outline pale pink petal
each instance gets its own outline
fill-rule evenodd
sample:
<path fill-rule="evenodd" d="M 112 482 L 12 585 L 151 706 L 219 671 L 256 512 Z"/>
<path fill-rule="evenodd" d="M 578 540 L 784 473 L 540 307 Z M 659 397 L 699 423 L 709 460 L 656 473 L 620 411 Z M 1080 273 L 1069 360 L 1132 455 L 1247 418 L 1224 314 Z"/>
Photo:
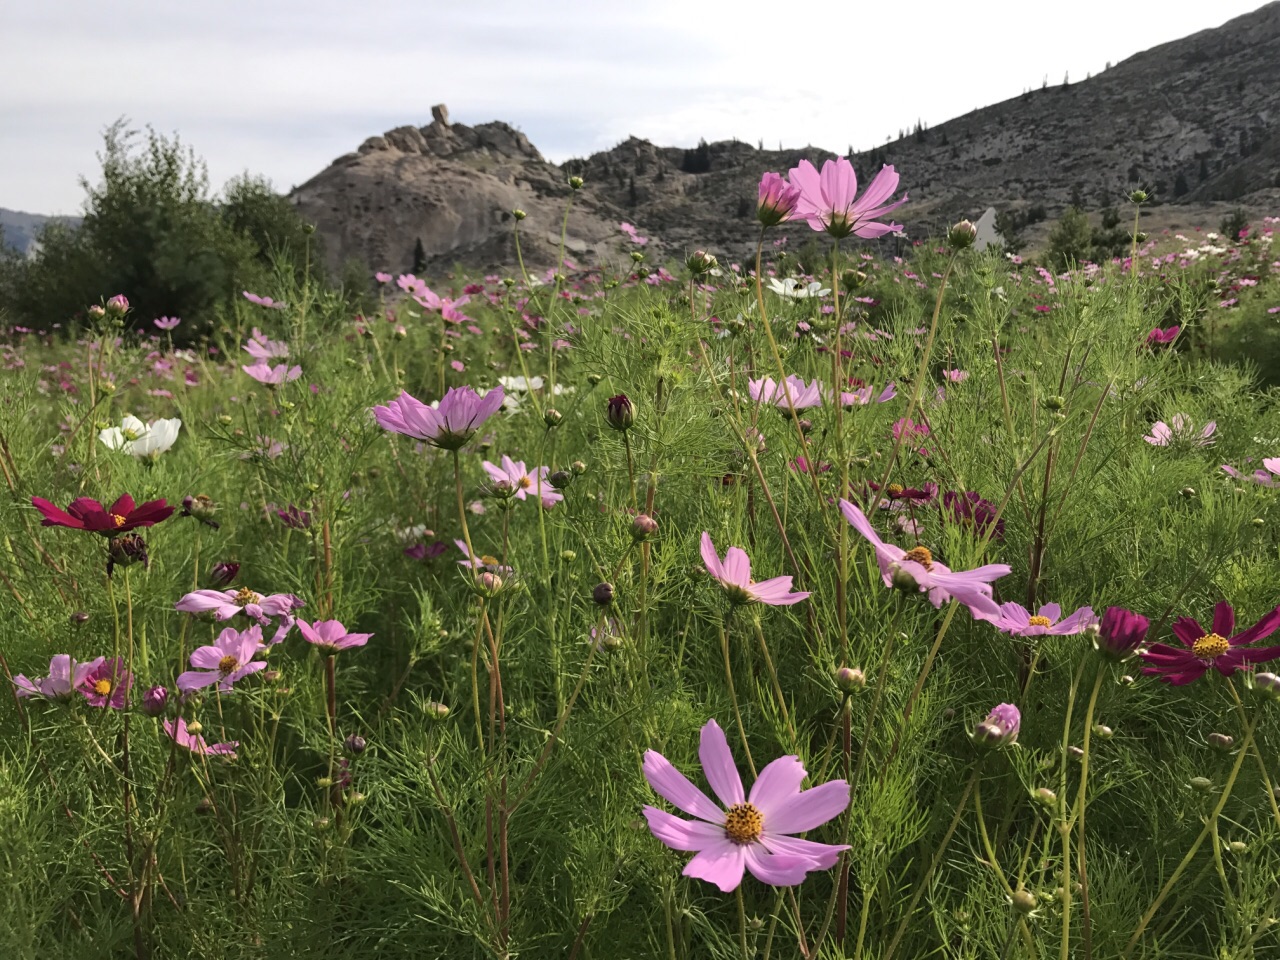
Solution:
<path fill-rule="evenodd" d="M 713 883 L 723 892 L 732 892 L 740 885 L 745 869 L 745 848 L 725 838 L 721 844 L 705 848 L 696 854 L 682 871 L 684 876 L 700 879 Z"/>
<path fill-rule="evenodd" d="M 814 867 L 814 862 L 806 857 L 768 853 L 759 845 L 752 845 L 745 848 L 745 865 L 758 880 L 772 886 L 794 886 L 803 882 L 808 871 Z"/>
<path fill-rule="evenodd" d="M 750 593 L 756 597 L 759 602 L 769 605 L 792 605 L 810 597 L 810 592 L 797 592 L 793 593 L 791 589 L 793 580 L 792 576 L 782 576 L 750 585 Z"/>
<path fill-rule="evenodd" d="M 771 818 L 766 820 L 766 826 L 771 834 L 788 834 L 799 833 L 812 829 L 837 817 L 848 807 L 850 798 L 850 787 L 845 781 L 837 779 L 801 792 L 781 810 L 774 812 Z"/>
<path fill-rule="evenodd" d="M 726 807 L 744 802 L 743 786 L 724 733 L 715 720 L 709 720 L 701 730 L 699 754 L 705 777 L 716 795 Z"/>
<path fill-rule="evenodd" d="M 673 849 L 684 851 L 699 851 L 711 846 L 722 844 L 727 838 L 723 827 L 701 821 L 687 821 L 651 806 L 646 805 L 642 810 L 654 836 Z"/>
<path fill-rule="evenodd" d="M 750 585 L 750 561 L 746 553 L 740 548 L 731 546 L 727 549 L 723 564 L 724 579 L 730 583 L 745 588 Z"/>
<path fill-rule="evenodd" d="M 800 786 L 806 775 L 805 767 L 796 756 L 789 755 L 776 758 L 761 770 L 750 791 L 749 802 L 758 809 L 763 816 L 766 829 L 773 829 L 771 821 L 774 814 L 783 810 L 800 792 Z"/>
<path fill-rule="evenodd" d="M 713 577 L 719 580 L 724 579 L 724 571 L 709 533 L 705 530 L 702 534 L 700 548 L 702 557 L 707 570 Z"/>
<path fill-rule="evenodd" d="M 667 760 L 655 751 L 649 749 L 644 755 L 643 774 L 653 790 L 680 810 L 706 821 L 723 824 L 725 815 L 714 803 Z"/>
<path fill-rule="evenodd" d="M 813 869 L 827 869 L 835 865 L 841 852 L 851 848 L 846 845 L 838 845 L 826 844 L 795 837 L 773 835 L 766 829 L 760 839 L 760 844 L 772 853 L 808 858 L 813 861 Z"/>

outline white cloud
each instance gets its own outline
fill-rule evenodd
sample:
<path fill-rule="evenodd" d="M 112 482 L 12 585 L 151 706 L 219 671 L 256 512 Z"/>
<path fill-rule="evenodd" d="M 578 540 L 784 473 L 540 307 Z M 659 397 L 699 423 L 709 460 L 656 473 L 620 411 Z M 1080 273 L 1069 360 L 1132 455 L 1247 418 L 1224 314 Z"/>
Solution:
<path fill-rule="evenodd" d="M 245 169 L 270 176 L 282 189 L 303 181 L 367 137 L 397 125 L 428 122 L 431 103 L 448 102 L 453 119 L 472 124 L 500 118 L 522 129 L 554 161 L 607 147 L 630 134 L 677 146 L 730 137 L 788 146 L 869 147 L 922 119 L 931 125 L 1070 74 L 1073 81 L 1150 46 L 1212 26 L 1259 6 L 1257 0 L 1170 1 L 1153 17 L 1148 7 L 1080 0 L 1071 7 L 991 1 L 868 5 L 832 0 L 768 7 L 718 0 L 583 4 L 557 0 L 493 0 L 483 5 L 427 0 L 380 0 L 358 6 L 337 0 L 228 0 L 198 5 L 146 0 L 65 0 L 4 9 L 0 23 L 6 42 L 5 82 L 0 90 L 0 205 L 42 212 L 73 212 L 82 200 L 77 175 L 96 176 L 101 129 L 120 115 L 182 136 L 208 163 L 215 186 Z"/>

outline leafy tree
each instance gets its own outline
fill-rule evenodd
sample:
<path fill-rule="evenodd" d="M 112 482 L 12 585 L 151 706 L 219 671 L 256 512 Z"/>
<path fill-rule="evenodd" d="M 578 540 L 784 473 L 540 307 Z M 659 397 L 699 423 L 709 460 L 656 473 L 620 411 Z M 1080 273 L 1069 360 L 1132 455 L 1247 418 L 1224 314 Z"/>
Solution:
<path fill-rule="evenodd" d="M 685 173 L 704 173 L 710 171 L 711 165 L 709 146 L 704 138 L 700 140 L 696 148 L 684 151 L 681 168 Z"/>
<path fill-rule="evenodd" d="M 1068 206 L 1051 231 L 1048 240 L 1048 251 L 1050 260 L 1056 269 L 1066 269 L 1075 263 L 1088 259 L 1092 249 L 1092 233 L 1087 214 L 1077 206 Z"/>

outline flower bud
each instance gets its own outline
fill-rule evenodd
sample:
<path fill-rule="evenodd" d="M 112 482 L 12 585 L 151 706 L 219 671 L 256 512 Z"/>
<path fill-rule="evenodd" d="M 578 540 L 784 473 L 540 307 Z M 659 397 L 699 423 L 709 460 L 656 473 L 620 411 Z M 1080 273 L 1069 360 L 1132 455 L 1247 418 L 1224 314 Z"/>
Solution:
<path fill-rule="evenodd" d="M 168 692 L 165 686 L 153 686 L 144 693 L 140 706 L 143 713 L 151 717 L 157 717 L 164 713 L 168 699 Z"/>
<path fill-rule="evenodd" d="M 213 811 L 214 807 L 211 799 L 207 796 L 202 798 L 197 803 L 194 808 L 194 812 L 198 815 L 207 815 Z"/>
<path fill-rule="evenodd" d="M 1234 744 L 1234 738 L 1229 735 L 1216 732 L 1212 732 L 1206 738 L 1207 744 L 1214 749 L 1224 753 L 1230 751 Z"/>
<path fill-rule="evenodd" d="M 1064 397 L 1060 395 L 1053 395 L 1045 398 L 1043 402 L 1046 408 L 1051 411 L 1060 411 L 1065 405 L 1066 401 Z"/>
<path fill-rule="evenodd" d="M 192 517 L 203 523 L 216 529 L 219 525 L 212 520 L 219 508 L 217 503 L 211 498 L 203 494 L 198 494 L 194 496 L 188 495 L 182 499 L 182 515 Z"/>
<path fill-rule="evenodd" d="M 581 189 L 584 185 L 584 181 L 582 177 L 574 175 L 568 178 L 568 184 L 572 190 L 576 191 Z"/>
<path fill-rule="evenodd" d="M 715 257 L 703 250 L 698 250 L 686 257 L 686 265 L 692 274 L 696 277 L 704 275 L 717 266 L 717 261 Z"/>
<path fill-rule="evenodd" d="M 959 222 L 951 227 L 947 237 L 949 245 L 956 250 L 965 249 L 973 245 L 977 237 L 977 227 L 967 219 Z"/>
<path fill-rule="evenodd" d="M 864 673 L 861 669 L 845 666 L 838 668 L 835 674 L 835 681 L 838 688 L 847 693 L 857 692 L 865 687 L 867 681 Z"/>
<path fill-rule="evenodd" d="M 407 330 L 404 325 L 396 325 L 393 331 L 393 337 L 398 340 L 403 340 L 408 337 Z"/>
<path fill-rule="evenodd" d="M 548 483 L 554 488 L 558 490 L 562 490 L 568 487 L 574 478 L 573 474 L 565 470 L 557 470 L 548 475 Z"/>
<path fill-rule="evenodd" d="M 912 574 L 897 564 L 891 565 L 891 583 L 894 588 L 909 593 L 916 593 L 920 591 L 920 585 Z"/>
<path fill-rule="evenodd" d="M 632 251 L 630 256 L 633 261 L 638 264 L 644 261 L 645 256 L 642 252 L 638 251 Z"/>
<path fill-rule="evenodd" d="M 601 582 L 594 587 L 592 593 L 592 599 L 598 605 L 603 606 L 607 606 L 613 602 L 614 598 L 614 588 L 612 584 L 607 582 Z"/>
<path fill-rule="evenodd" d="M 814 426 L 811 420 L 803 418 L 799 420 L 799 427 L 802 433 L 807 436 L 812 432 Z"/>
<path fill-rule="evenodd" d="M 1188 781 L 1188 785 L 1193 789 L 1199 792 L 1210 792 L 1213 788 L 1213 783 L 1209 778 L 1197 776 L 1192 778 Z"/>
<path fill-rule="evenodd" d="M 1056 793 L 1048 788 L 1042 787 L 1034 790 L 1031 796 L 1033 801 L 1046 808 L 1052 809 L 1056 807 L 1058 799 Z"/>
<path fill-rule="evenodd" d="M 91 320 L 100 320 L 104 318 L 106 314 L 105 308 L 98 304 L 94 304 L 87 308 L 87 313 Z"/>
<path fill-rule="evenodd" d="M 586 473 L 587 467 L 583 461 L 576 460 L 571 463 L 570 468 L 571 472 L 576 476 L 580 476 Z"/>
<path fill-rule="evenodd" d="M 148 565 L 149 559 L 145 542 L 141 536 L 135 533 L 131 533 L 111 538 L 108 543 L 108 557 L 106 566 L 108 577 L 112 575 L 113 571 L 116 566 L 126 567 L 140 562 L 145 569 Z"/>
<path fill-rule="evenodd" d="M 344 748 L 347 753 L 353 756 L 357 756 L 363 753 L 367 748 L 367 742 L 365 738 L 357 734 L 351 734 L 344 740 Z"/>
<path fill-rule="evenodd" d="M 658 531 L 658 524 L 654 519 L 646 514 L 639 514 L 633 521 L 631 530 L 633 539 L 640 541 L 651 538 Z"/>
<path fill-rule="evenodd" d="M 1269 672 L 1257 672 L 1245 681 L 1254 692 L 1266 699 L 1273 700 L 1280 700 L 1280 676 Z"/>
<path fill-rule="evenodd" d="M 576 552 L 572 550 L 567 549 L 560 552 L 560 558 L 562 562 L 571 563 L 575 561 L 577 556 Z"/>
<path fill-rule="evenodd" d="M 1038 900 L 1034 894 L 1024 889 L 1019 889 L 1012 894 L 1010 898 L 1011 904 L 1018 913 L 1024 916 L 1028 915 L 1035 910 L 1038 904 Z"/>
<path fill-rule="evenodd" d="M 1017 707 L 1011 704 L 999 704 L 991 710 L 986 719 L 976 726 L 971 735 L 972 742 L 981 749 L 1000 749 L 1016 743 L 1020 728 L 1020 712 Z"/>
<path fill-rule="evenodd" d="M 527 216 L 526 212 L 521 209 L 517 208 L 512 211 L 513 218 L 518 221 L 524 220 Z"/>
<path fill-rule="evenodd" d="M 235 580 L 241 567 L 238 562 L 231 561 L 229 562 L 217 562 L 210 567 L 206 576 L 206 581 L 212 588 L 225 587 Z"/>
<path fill-rule="evenodd" d="M 1146 191 L 1142 189 L 1134 189 L 1129 195 L 1128 199 L 1133 203 L 1137 205 L 1141 205 L 1146 203 L 1151 199 L 1151 195 Z"/>
<path fill-rule="evenodd" d="M 1141 643 L 1145 640 L 1149 626 L 1147 618 L 1126 609 L 1113 606 L 1106 610 L 1093 641 L 1095 650 L 1106 659 L 1121 662 L 1132 657 Z"/>
<path fill-rule="evenodd" d="M 186 726 L 187 731 L 192 734 L 199 734 L 203 728 L 201 723 L 197 720 L 189 721 Z"/>
<path fill-rule="evenodd" d="M 1100 723 L 1094 725 L 1092 729 L 1093 735 L 1103 740 L 1109 740 L 1113 738 L 1114 732 L 1109 726 Z"/>
<path fill-rule="evenodd" d="M 557 426 L 563 421 L 563 414 L 555 408 L 549 407 L 544 410 L 543 416 L 544 422 L 548 428 L 552 428 Z"/>
<path fill-rule="evenodd" d="M 504 586 L 504 582 L 500 576 L 491 572 L 487 571 L 480 574 L 476 581 L 478 591 L 485 597 L 491 598 L 497 595 Z"/>
<path fill-rule="evenodd" d="M 1231 841 L 1226 844 L 1227 849 L 1234 854 L 1242 854 L 1248 851 L 1248 846 L 1246 842 L 1235 840 L 1237 841 Z"/>
<path fill-rule="evenodd" d="M 1194 487 L 1189 487 L 1180 488 L 1179 494 L 1185 499 L 1192 499 L 1198 494 Z"/>
<path fill-rule="evenodd" d="M 440 721 L 445 719 L 449 716 L 450 708 L 442 702 L 436 701 L 429 701 L 423 706 L 423 710 L 428 719 L 435 721 Z"/>
<path fill-rule="evenodd" d="M 129 311 L 129 300 L 122 294 L 117 294 L 109 299 L 106 304 L 105 311 L 107 315 L 118 318 L 123 316 Z"/>
<path fill-rule="evenodd" d="M 1082 759 L 1084 756 L 1084 752 L 1082 748 L 1078 746 L 1072 745 L 1067 747 L 1067 753 L 1070 758 L 1076 760 Z"/>
<path fill-rule="evenodd" d="M 89 620 L 90 616 L 87 612 L 81 611 L 76 611 L 70 615 L 69 619 L 72 624 L 76 626 L 82 625 Z"/>
<path fill-rule="evenodd" d="M 624 394 L 619 394 L 609 399 L 606 408 L 606 421 L 611 428 L 621 431 L 625 431 L 633 425 L 635 418 L 635 407 L 631 400 Z"/>

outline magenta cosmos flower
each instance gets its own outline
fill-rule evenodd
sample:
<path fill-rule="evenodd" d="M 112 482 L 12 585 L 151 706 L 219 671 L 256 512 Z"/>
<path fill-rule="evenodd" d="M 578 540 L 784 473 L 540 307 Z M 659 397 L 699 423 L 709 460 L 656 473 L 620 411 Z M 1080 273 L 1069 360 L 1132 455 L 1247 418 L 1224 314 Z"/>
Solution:
<path fill-rule="evenodd" d="M 147 502 L 137 506 L 131 496 L 124 494 L 109 507 L 105 507 L 97 501 L 87 498 L 77 498 L 64 511 L 42 498 L 32 496 L 32 504 L 43 516 L 42 525 L 82 529 L 108 536 L 120 534 L 142 527 L 148 527 L 167 519 L 176 510 L 162 499 Z"/>
<path fill-rule="evenodd" d="M 1232 466 L 1225 464 L 1221 465 L 1221 470 L 1233 478 L 1240 481 L 1250 481 L 1269 488 L 1280 486 L 1280 457 L 1267 458 L 1262 461 L 1264 469 L 1257 470 L 1252 474 L 1247 476 Z"/>
<path fill-rule="evenodd" d="M 735 546 L 729 547 L 722 562 L 708 533 L 704 531 L 701 538 L 701 554 L 707 570 L 718 582 L 734 605 L 758 603 L 774 606 L 791 605 L 808 598 L 810 592 L 791 592 L 793 577 L 781 576 L 757 583 L 751 580 L 750 559 L 742 549 Z"/>
<path fill-rule="evenodd" d="M 385 429 L 417 439 L 447 450 L 457 450 L 467 443 L 483 423 L 501 407 L 504 399 L 504 391 L 499 385 L 482 396 L 469 386 L 449 388 L 441 400 L 430 406 L 423 403 L 405 392 L 385 406 L 375 406 L 372 411 L 378 423 Z"/>
<path fill-rule="evenodd" d="M 1122 662 L 1131 658 L 1145 640 L 1149 627 L 1149 622 L 1146 617 L 1122 607 L 1112 606 L 1105 611 L 1094 639 L 1094 647 L 1102 657 L 1115 662 Z"/>
<path fill-rule="evenodd" d="M 21 674 L 13 677 L 17 695 L 21 697 L 38 696 L 53 699 L 64 699 L 70 697 L 75 691 L 79 690 L 85 679 L 103 663 L 105 658 L 101 657 L 83 663 L 75 661 L 69 654 L 59 654 L 51 658 L 48 677 L 32 680 Z"/>
<path fill-rule="evenodd" d="M 1248 646 L 1269 636 L 1280 626 L 1280 606 L 1276 607 L 1250 628 L 1234 635 L 1235 620 L 1233 608 L 1229 603 L 1221 602 L 1216 605 L 1211 631 L 1206 631 L 1195 618 L 1179 617 L 1171 627 L 1184 649 L 1160 643 L 1153 644 L 1139 655 L 1149 666 L 1143 667 L 1143 673 L 1157 676 L 1160 680 L 1173 685 L 1185 685 L 1197 679 L 1211 667 L 1228 677 L 1247 664 L 1267 662 L 1280 657 L 1280 646 L 1256 648 Z"/>
<path fill-rule="evenodd" d="M 365 645 L 373 633 L 349 633 L 342 623 L 336 620 L 316 621 L 310 624 L 299 619 L 296 624 L 304 639 L 327 653 L 335 653 L 341 650 Z"/>
<path fill-rule="evenodd" d="M 888 202 L 899 186 L 899 177 L 892 166 L 884 166 L 861 196 L 857 197 L 857 177 L 850 162 L 844 158 L 824 161 L 821 173 L 807 160 L 801 160 L 798 166 L 790 171 L 790 183 L 801 191 L 796 215 L 807 220 L 812 229 L 826 232 L 838 238 L 853 234 L 863 238 L 874 238 L 902 229 L 900 224 L 875 222 L 908 201 L 906 194 L 900 200 Z"/>
<path fill-rule="evenodd" d="M 1143 437 L 1147 443 L 1158 446 L 1167 446 L 1178 443 L 1186 443 L 1197 446 L 1207 446 L 1214 442 L 1211 438 L 1216 429 L 1216 421 L 1210 421 L 1197 432 L 1189 416 L 1181 413 L 1173 414 L 1169 424 L 1159 421 L 1152 425 L 1151 434 Z"/>
<path fill-rule="evenodd" d="M 1021 717 L 1018 708 L 1012 704 L 1002 703 L 992 709 L 985 720 L 976 725 L 970 737 L 976 746 L 986 749 L 999 749 L 1016 743 L 1020 730 Z"/>
<path fill-rule="evenodd" d="M 685 876 L 706 880 L 728 893 L 739 887 L 746 869 L 762 882 L 773 886 L 793 886 L 802 882 L 809 871 L 830 869 L 848 846 L 824 844 L 791 836 L 820 826 L 840 815 L 849 805 L 850 789 L 846 781 L 833 781 L 802 791 L 799 786 L 807 774 L 797 756 L 782 756 L 763 768 L 746 796 L 725 735 L 717 723 L 712 719 L 702 728 L 699 754 L 705 777 L 725 809 L 713 802 L 665 758 L 653 750 L 645 751 L 643 773 L 651 788 L 678 809 L 698 819 L 689 822 L 646 804 L 643 811 L 654 836 L 673 849 L 697 852 L 682 871 Z"/>
<path fill-rule="evenodd" d="M 953 571 L 934 558 L 927 547 L 917 546 L 909 550 L 882 541 L 860 509 L 847 500 L 841 499 L 840 508 L 846 519 L 856 531 L 871 543 L 885 584 L 910 591 L 926 592 L 931 603 L 937 608 L 946 600 L 953 599 L 965 604 L 975 619 L 995 622 L 1000 617 L 1001 609 L 992 598 L 991 582 L 1009 573 L 1012 569 L 1006 564 L 990 564 L 968 571 Z"/>
<path fill-rule="evenodd" d="M 164 732 L 169 736 L 180 746 L 198 755 L 220 755 L 234 758 L 236 748 L 240 745 L 238 741 L 208 745 L 201 735 L 189 732 L 186 722 L 183 718 L 179 717 L 175 723 L 168 720 L 163 721 Z"/>
<path fill-rule="evenodd" d="M 564 499 L 563 495 L 549 484 L 547 479 L 549 468 L 543 465 L 530 472 L 523 461 L 514 461 L 509 456 L 503 455 L 500 467 L 487 460 L 483 461 L 482 465 L 500 495 L 513 497 L 520 500 L 525 500 L 530 492 L 537 494 L 540 490 L 543 506 L 548 507 Z"/>
<path fill-rule="evenodd" d="M 994 623 L 998 630 L 1018 636 L 1071 635 L 1083 633 L 1096 619 L 1091 608 L 1087 606 L 1081 607 L 1065 618 L 1061 618 L 1061 607 L 1055 603 L 1044 604 L 1033 616 L 1026 607 L 1014 602 L 1000 604 L 1000 616 Z"/>
<path fill-rule="evenodd" d="M 229 627 L 220 633 L 214 644 L 200 647 L 193 651 L 188 661 L 194 669 L 180 674 L 177 681 L 178 690 L 188 692 L 217 683 L 221 692 L 229 692 L 237 681 L 266 667 L 265 661 L 254 661 L 255 655 L 267 648 L 263 642 L 261 626 L 255 625 L 241 632 Z"/>
<path fill-rule="evenodd" d="M 134 680 L 127 668 L 123 658 L 100 658 L 94 661 L 93 669 L 87 672 L 77 685 L 77 689 L 91 706 L 122 709 L 126 706 L 127 694 Z"/>
<path fill-rule="evenodd" d="M 801 197 L 801 191 L 787 182 L 785 178 L 775 172 L 766 172 L 759 183 L 757 212 L 757 219 L 764 227 L 773 226 L 789 220 L 796 216 L 796 209 Z"/>

